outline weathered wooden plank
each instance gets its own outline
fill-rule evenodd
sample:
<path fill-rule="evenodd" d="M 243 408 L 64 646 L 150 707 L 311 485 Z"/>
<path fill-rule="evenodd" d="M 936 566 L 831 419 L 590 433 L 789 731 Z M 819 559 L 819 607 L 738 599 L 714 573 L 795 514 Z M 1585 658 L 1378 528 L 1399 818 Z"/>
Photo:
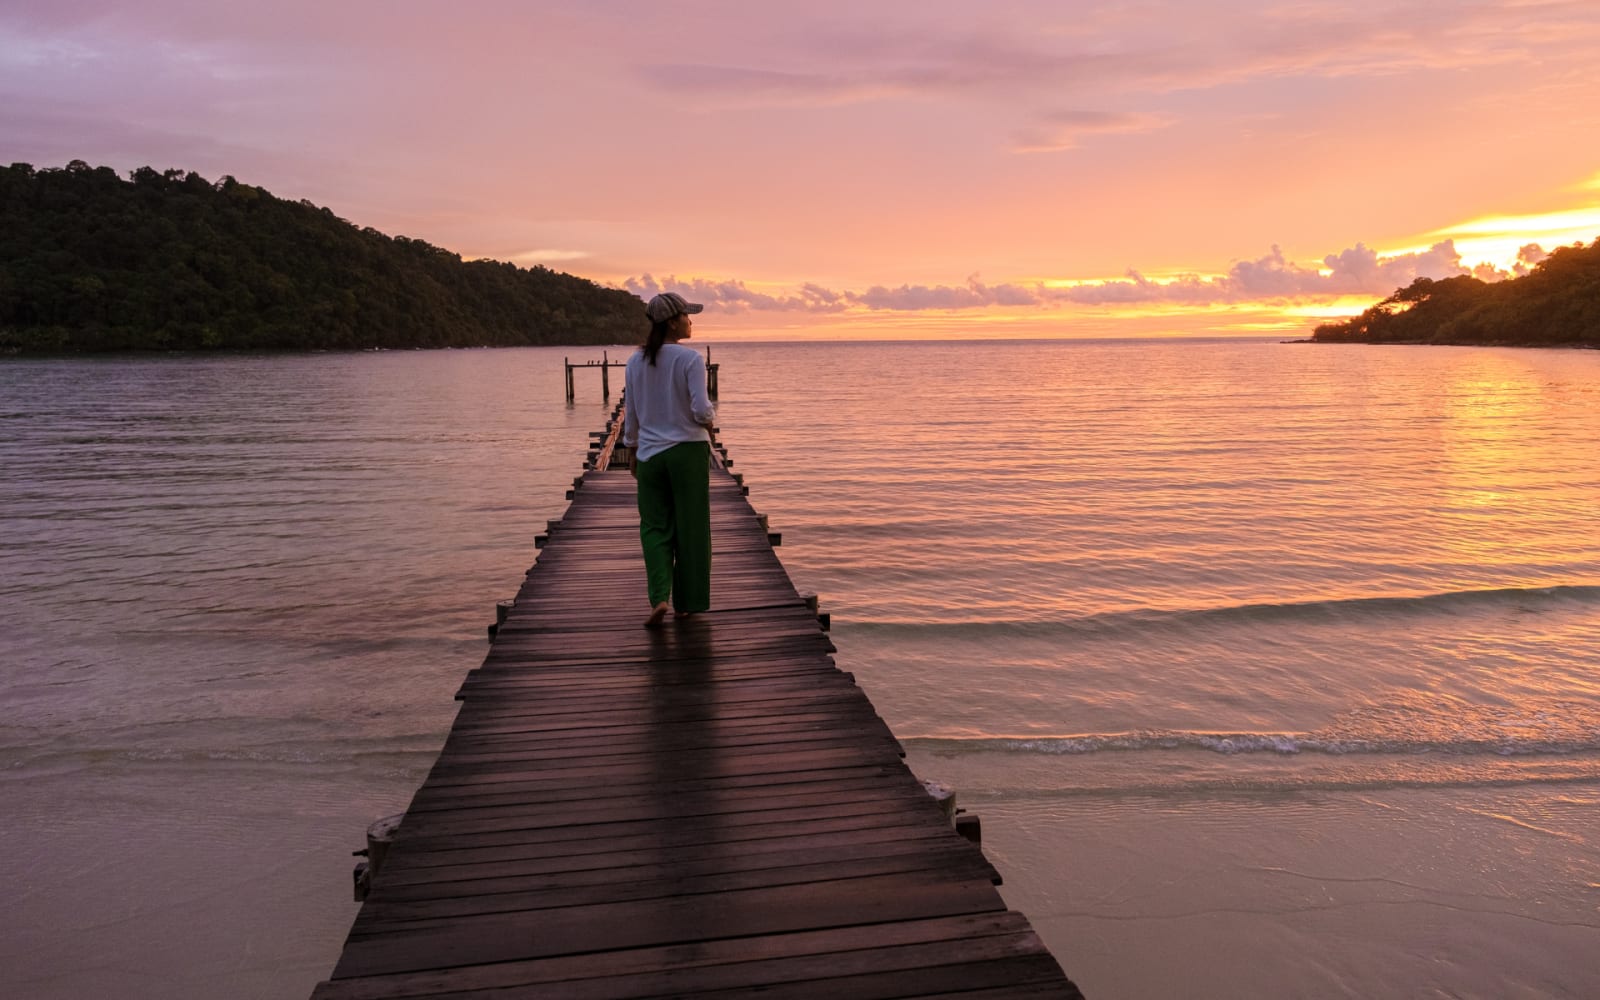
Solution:
<path fill-rule="evenodd" d="M 853 701 L 836 703 L 832 710 L 788 712 L 753 715 L 726 716 L 719 713 L 655 722 L 643 722 L 631 717 L 619 716 L 609 724 L 588 716 L 551 721 L 537 717 L 501 717 L 471 725 L 458 724 L 447 739 L 445 748 L 495 744 L 499 741 L 581 739 L 592 737 L 618 739 L 657 732 L 663 727 L 684 727 L 709 730 L 721 734 L 829 727 L 838 722 L 868 721 L 880 718 L 869 707 Z"/>
<path fill-rule="evenodd" d="M 413 921 L 664 899 L 685 899 L 692 896 L 932 871 L 948 876 L 993 882 L 987 863 L 974 851 L 962 851 L 958 845 L 948 844 L 938 850 L 831 859 L 827 862 L 730 870 L 718 864 L 715 871 L 687 872 L 671 865 L 633 868 L 633 878 L 574 884 L 558 879 L 544 879 L 541 884 L 516 888 L 497 884 L 489 891 L 476 881 L 447 883 L 458 892 L 427 899 L 397 899 L 387 895 L 363 908 L 355 926 L 359 932 L 369 934 L 384 927 Z M 428 887 L 437 890 L 443 885 L 435 881 Z"/>
<path fill-rule="evenodd" d="M 482 786 L 512 782 L 543 781 L 564 787 L 582 783 L 594 789 L 598 782 L 649 785 L 665 781 L 682 780 L 706 781 L 737 776 L 788 774 L 830 767 L 883 766 L 889 763 L 881 753 L 868 753 L 855 746 L 835 749 L 813 751 L 803 755 L 784 753 L 730 757 L 712 761 L 715 767 L 668 773 L 647 761 L 631 761 L 629 767 L 571 767 L 558 770 L 542 769 L 535 773 L 519 766 L 494 767 L 482 766 L 471 769 L 436 770 L 427 777 L 430 786 Z"/>
<path fill-rule="evenodd" d="M 650 948 L 614 950 L 548 959 L 505 963 L 462 970 L 381 975 L 324 983 L 314 995 L 314 1000 L 403 1000 L 434 995 L 457 989 L 510 989 L 561 984 L 565 986 L 586 979 L 743 965 L 749 962 L 840 955 L 865 950 L 856 927 L 706 942 L 695 948 Z M 912 945 L 934 945 L 1028 932 L 1027 922 L 1017 913 L 1005 912 L 901 922 L 876 927 L 877 948 Z"/>
<path fill-rule="evenodd" d="M 483 867 L 417 870 L 417 877 L 405 884 L 387 884 L 383 898 L 386 903 L 459 897 L 471 893 L 486 895 L 590 886 L 594 887 L 676 879 L 702 879 L 742 873 L 798 869 L 887 858 L 936 858 L 975 865 L 993 882 L 993 875 L 980 851 L 964 841 L 941 838 L 900 837 L 848 844 L 775 848 L 759 842 L 746 842 L 726 851 L 681 851 L 648 857 L 638 854 L 636 863 L 624 864 L 614 861 L 615 855 L 601 855 L 586 868 L 580 859 L 572 858 L 550 870 L 509 876 Z"/>
<path fill-rule="evenodd" d="M 871 802 L 879 815 L 898 814 L 909 805 L 911 811 L 937 808 L 920 789 L 875 782 L 848 789 L 833 784 L 816 791 L 753 795 L 733 793 L 675 791 L 669 795 L 627 798 L 583 804 L 570 803 L 556 809 L 538 802 L 503 805 L 460 805 L 445 811 L 413 811 L 408 818 L 406 838 L 436 837 L 456 832 L 484 832 L 527 827 L 548 830 L 605 823 L 647 821 L 727 825 L 728 816 L 752 816 L 769 822 L 787 813 L 822 816 L 831 808 Z"/>
<path fill-rule="evenodd" d="M 741 963 L 706 964 L 624 975 L 608 974 L 541 984 L 550 992 L 529 995 L 561 996 L 562 1000 L 630 1000 L 659 997 L 704 997 L 721 998 L 741 996 L 891 998 L 917 995 L 906 991 L 942 981 L 943 988 L 984 981 L 1033 986 L 996 963 L 1012 960 L 1041 986 L 1049 981 L 1050 961 L 1041 962 L 1042 946 L 1030 931 L 1015 934 L 962 937 L 933 943 L 850 949 L 842 952 Z M 447 994 L 454 999 L 505 995 L 475 990 Z M 1075 997 L 1077 992 L 1057 992 L 1056 997 Z"/>
<path fill-rule="evenodd" d="M 757 809 L 723 815 L 716 823 L 693 826 L 653 817 L 644 819 L 601 819 L 591 822 L 564 823 L 555 817 L 533 817 L 496 824 L 487 822 L 465 829 L 452 828 L 442 834 L 402 832 L 394 844 L 412 851 L 445 848 L 455 849 L 510 845 L 572 845 L 579 850 L 591 850 L 596 842 L 645 838 L 662 850 L 704 843 L 714 838 L 738 839 L 739 835 L 755 836 L 804 824 L 807 829 L 820 830 L 835 821 L 854 821 L 854 825 L 912 824 L 929 821 L 929 815 L 919 807 L 903 801 L 881 800 L 840 802 L 804 810 L 777 808 Z"/>
<path fill-rule="evenodd" d="M 539 704 L 553 706 L 579 706 L 600 704 L 612 709 L 637 708 L 661 710 L 790 699 L 799 704 L 811 701 L 820 701 L 832 694 L 826 686 L 833 682 L 841 686 L 850 684 L 844 679 L 780 678 L 749 680 L 731 680 L 714 684 L 685 685 L 661 685 L 631 693 L 609 695 L 605 698 L 583 695 L 539 698 Z M 494 696 L 504 698 L 522 694 L 535 694 L 519 687 L 514 680 L 468 682 L 468 690 L 482 698 Z"/>
<path fill-rule="evenodd" d="M 363 936 L 353 931 L 333 977 L 516 960 L 599 950 L 688 943 L 750 935 L 850 926 L 1005 910 L 998 893 L 987 880 L 931 880 L 912 874 L 727 892 L 710 896 L 566 907 L 539 923 L 534 934 L 525 914 L 497 914 L 413 923 L 406 931 Z"/>
<path fill-rule="evenodd" d="M 467 703 L 458 715 L 457 726 L 467 735 L 500 731 L 556 733 L 570 728 L 579 730 L 637 726 L 641 724 L 637 713 L 619 709 L 599 712 L 578 707 L 552 708 L 536 698 L 517 698 L 491 704 L 481 699 Z M 799 702 L 784 698 L 748 700 L 735 705 L 691 704 L 670 710 L 654 711 L 646 725 L 689 725 L 697 722 L 750 723 L 837 712 L 839 718 L 877 717 L 869 706 L 863 707 L 854 688 L 839 688 Z"/>
<path fill-rule="evenodd" d="M 693 844 L 665 845 L 651 833 L 611 839 L 602 844 L 583 840 L 537 843 L 515 840 L 508 844 L 468 848 L 437 845 L 432 851 L 411 847 L 386 861 L 383 876 L 385 891 L 389 886 L 433 882 L 446 878 L 480 878 L 529 876 L 559 872 L 655 863 L 668 856 L 678 861 L 740 857 L 786 851 L 822 851 L 832 847 L 850 847 L 913 840 L 952 842 L 945 832 L 929 826 L 922 818 L 886 818 L 867 815 L 800 823 L 789 822 L 713 830 Z"/>
<path fill-rule="evenodd" d="M 525 762 L 531 765 L 548 762 L 556 767 L 573 760 L 602 765 L 641 755 L 657 758 L 692 753 L 775 752 L 837 746 L 846 743 L 896 745 L 892 736 L 880 719 L 787 731 L 774 729 L 743 734 L 723 734 L 687 727 L 668 728 L 630 740 L 600 738 L 547 741 L 521 741 L 508 739 L 487 746 L 450 748 L 439 758 L 442 766 L 457 768 L 483 763 Z"/>
<path fill-rule="evenodd" d="M 633 803 L 640 800 L 642 792 L 649 791 L 654 799 L 678 796 L 697 798 L 707 795 L 735 796 L 742 792 L 753 797 L 748 801 L 760 801 L 760 797 L 815 793 L 841 793 L 863 788 L 897 789 L 904 786 L 897 776 L 886 775 L 878 768 L 861 768 L 807 773 L 813 776 L 791 781 L 785 776 L 696 781 L 690 780 L 654 783 L 649 788 L 608 786 L 602 789 L 540 786 L 531 791 L 519 785 L 468 786 L 445 789 L 425 787 L 412 800 L 410 811 L 420 814 L 435 811 L 447 811 L 481 805 L 514 804 L 536 802 L 549 809 L 562 809 L 571 804 Z"/>

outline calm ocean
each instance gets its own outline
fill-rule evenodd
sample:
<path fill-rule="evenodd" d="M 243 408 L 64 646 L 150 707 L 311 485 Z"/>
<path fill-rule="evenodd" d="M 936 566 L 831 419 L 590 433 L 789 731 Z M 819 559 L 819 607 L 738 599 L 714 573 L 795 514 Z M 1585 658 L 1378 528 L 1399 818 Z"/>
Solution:
<path fill-rule="evenodd" d="M 907 748 L 914 771 L 953 784 L 982 825 L 1009 904 L 1025 912 L 1090 1000 L 1156 997 L 1600 997 L 1600 352 L 1298 345 L 1260 340 L 720 344 L 722 435 L 798 586 L 820 593 L 839 652 Z M 607 410 L 594 373 L 565 404 L 561 359 L 584 348 L 274 356 L 0 360 L 0 886 L 0 996 L 30 998 L 303 998 L 329 972 L 352 917 L 349 870 L 368 821 L 404 808 L 452 720 L 456 683 L 481 660 L 495 601 L 513 594 Z"/>

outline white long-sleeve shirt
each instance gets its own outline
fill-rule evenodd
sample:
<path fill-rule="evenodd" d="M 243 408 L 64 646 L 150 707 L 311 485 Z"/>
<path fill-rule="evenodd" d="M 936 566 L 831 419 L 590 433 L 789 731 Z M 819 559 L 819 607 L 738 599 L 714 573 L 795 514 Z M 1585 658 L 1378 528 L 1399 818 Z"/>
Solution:
<path fill-rule="evenodd" d="M 703 425 L 714 422 L 715 410 L 707 395 L 705 362 L 697 351 L 679 344 L 665 343 L 659 349 L 655 365 L 651 365 L 641 350 L 628 359 L 625 371 L 626 414 L 622 437 L 623 445 L 635 448 L 638 461 L 645 461 L 676 444 L 691 441 L 709 441 L 709 433 Z"/>

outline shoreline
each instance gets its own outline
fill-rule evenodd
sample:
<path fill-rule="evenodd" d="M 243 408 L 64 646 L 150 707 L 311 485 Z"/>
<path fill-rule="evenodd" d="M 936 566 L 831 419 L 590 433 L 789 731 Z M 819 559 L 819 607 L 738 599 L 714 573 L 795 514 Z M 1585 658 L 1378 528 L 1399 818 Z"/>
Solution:
<path fill-rule="evenodd" d="M 1423 340 L 1373 340 L 1369 339 L 1355 340 L 1319 340 L 1313 337 L 1294 340 L 1278 341 L 1282 344 L 1354 345 L 1379 346 L 1463 347 L 1480 347 L 1555 350 L 1600 350 L 1600 342 L 1584 342 L 1563 344 L 1529 343 L 1506 341 L 1445 341 Z"/>

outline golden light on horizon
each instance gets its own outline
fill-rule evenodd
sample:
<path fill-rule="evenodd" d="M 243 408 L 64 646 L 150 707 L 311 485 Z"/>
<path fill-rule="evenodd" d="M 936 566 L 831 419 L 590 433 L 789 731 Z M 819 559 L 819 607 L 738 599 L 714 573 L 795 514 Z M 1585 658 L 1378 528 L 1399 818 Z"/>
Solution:
<path fill-rule="evenodd" d="M 1503 270 L 1509 270 L 1518 262 L 1521 248 L 1534 243 L 1546 252 L 1571 244 L 1587 244 L 1600 237 L 1600 204 L 1578 208 L 1530 215 L 1499 215 L 1482 217 L 1434 231 L 1431 235 L 1446 239 L 1453 239 L 1464 264 L 1469 267 L 1486 263 Z M 1600 183 L 1600 174 L 1585 187 Z"/>
<path fill-rule="evenodd" d="M 1097 287 L 1109 284 L 1126 283 L 1136 280 L 1129 275 L 1125 274 L 1113 277 L 1081 278 L 1030 278 L 1019 282 L 1025 284 L 1035 284 L 1048 289 L 1070 289 L 1084 287 Z M 1204 282 L 1219 281 L 1227 276 L 1223 274 L 1194 271 L 1139 271 L 1138 279 L 1152 285 L 1166 285 L 1181 281 L 1197 280 Z"/>
<path fill-rule="evenodd" d="M 1283 307 L 1282 312 L 1288 316 L 1310 319 L 1328 319 L 1349 317 L 1358 315 L 1376 303 L 1377 299 L 1369 295 L 1343 296 L 1321 302 L 1293 304 Z"/>
<path fill-rule="evenodd" d="M 1532 215 L 1512 216 L 1488 216 L 1434 231 L 1438 235 L 1493 235 L 1498 236 L 1521 234 L 1536 237 L 1540 235 L 1563 235 L 1569 232 L 1600 232 L 1600 205 L 1576 209 Z"/>

